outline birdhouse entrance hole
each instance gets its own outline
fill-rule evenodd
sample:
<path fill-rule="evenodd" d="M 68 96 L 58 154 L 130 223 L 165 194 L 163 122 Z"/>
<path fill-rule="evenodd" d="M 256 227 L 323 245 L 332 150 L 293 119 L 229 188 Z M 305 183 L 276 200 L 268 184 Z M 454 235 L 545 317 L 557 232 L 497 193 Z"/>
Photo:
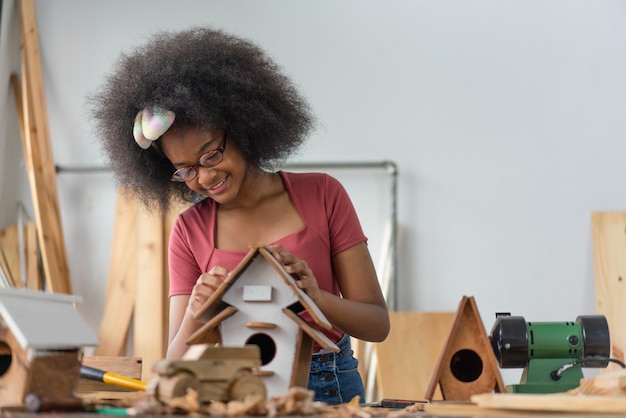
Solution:
<path fill-rule="evenodd" d="M 12 360 L 12 352 L 10 346 L 4 342 L 0 341 L 0 378 L 9 370 Z"/>
<path fill-rule="evenodd" d="M 483 369 L 483 364 L 481 358 L 475 351 L 467 349 L 463 349 L 456 352 L 452 357 L 450 363 L 450 370 L 454 377 L 463 382 L 472 382 L 478 379 L 482 373 Z"/>
<path fill-rule="evenodd" d="M 271 337 L 266 334 L 258 333 L 251 336 L 246 342 L 246 344 L 253 344 L 258 346 L 260 350 L 261 354 L 261 362 L 263 366 L 269 363 L 274 359 L 276 352 L 276 345 L 274 341 Z"/>

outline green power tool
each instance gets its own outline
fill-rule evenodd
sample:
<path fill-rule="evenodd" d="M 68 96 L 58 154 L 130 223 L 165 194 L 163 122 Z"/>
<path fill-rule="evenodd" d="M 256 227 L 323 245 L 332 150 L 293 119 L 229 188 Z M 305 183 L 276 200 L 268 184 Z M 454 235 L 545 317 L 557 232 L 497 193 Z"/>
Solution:
<path fill-rule="evenodd" d="M 583 376 L 582 367 L 604 368 L 610 361 L 610 341 L 608 323 L 603 315 L 578 316 L 575 322 L 526 322 L 523 317 L 506 314 L 498 314 L 489 338 L 495 354 L 501 368 L 524 368 L 520 383 L 507 386 L 507 391 L 515 393 L 549 393 L 564 392 L 579 386 Z"/>

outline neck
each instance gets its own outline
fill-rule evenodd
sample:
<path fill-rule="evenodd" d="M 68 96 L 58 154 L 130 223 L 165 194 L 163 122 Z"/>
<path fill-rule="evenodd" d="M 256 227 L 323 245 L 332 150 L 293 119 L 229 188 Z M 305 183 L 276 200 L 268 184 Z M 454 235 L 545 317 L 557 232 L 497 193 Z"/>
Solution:
<path fill-rule="evenodd" d="M 241 199 L 237 199 L 237 203 L 228 206 L 232 209 L 238 208 L 241 209 L 253 209 L 265 201 L 283 192 L 283 186 L 278 173 L 267 172 L 260 169 L 255 169 L 247 171 L 246 179 L 240 194 Z"/>

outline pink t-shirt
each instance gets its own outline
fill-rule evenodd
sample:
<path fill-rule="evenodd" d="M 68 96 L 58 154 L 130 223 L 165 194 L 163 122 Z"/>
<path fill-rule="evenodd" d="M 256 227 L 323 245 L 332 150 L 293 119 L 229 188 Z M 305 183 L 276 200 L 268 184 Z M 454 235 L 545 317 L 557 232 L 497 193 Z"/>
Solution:
<path fill-rule="evenodd" d="M 291 173 L 279 171 L 287 192 L 306 226 L 301 230 L 267 245 L 280 244 L 297 257 L 306 261 L 316 277 L 320 288 L 339 296 L 340 294 L 332 267 L 332 256 L 367 240 L 364 234 L 352 202 L 342 185 L 334 178 L 326 174 L 318 173 Z M 214 240 L 216 227 L 217 203 L 211 199 L 207 198 L 183 212 L 177 219 L 172 229 L 169 244 L 169 263 L 170 285 L 169 295 L 189 295 L 199 276 L 218 264 L 232 271 L 247 254 L 248 250 L 234 251 L 215 248 Z M 342 330 L 334 329 L 330 331 L 321 329 L 332 341 L 337 342 L 343 334 Z M 311 322 L 306 312 L 303 317 Z"/>

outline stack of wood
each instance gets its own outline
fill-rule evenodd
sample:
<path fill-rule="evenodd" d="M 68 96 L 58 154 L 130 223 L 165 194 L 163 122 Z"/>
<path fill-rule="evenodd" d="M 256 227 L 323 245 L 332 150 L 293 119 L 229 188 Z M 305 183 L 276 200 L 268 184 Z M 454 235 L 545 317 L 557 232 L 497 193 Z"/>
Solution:
<path fill-rule="evenodd" d="M 37 241 L 37 231 L 35 221 L 31 220 L 22 226 L 15 224 L 0 230 L 0 281 L 3 287 L 18 287 L 27 288 L 33 290 L 42 290 L 43 286 L 43 278 L 39 262 L 39 255 Z M 20 234 L 20 226 L 23 232 Z"/>
<path fill-rule="evenodd" d="M 10 226 L 2 231 L 3 240 L 0 255 L 0 269 L 5 286 L 28 287 L 32 289 L 39 289 L 43 287 L 50 292 L 72 294 L 72 289 L 63 234 L 57 188 L 56 175 L 48 125 L 44 84 L 34 0 L 19 0 L 18 4 L 21 34 L 21 77 L 16 74 L 11 74 L 11 82 L 15 99 L 27 173 L 35 216 L 34 224 L 27 223 L 22 231 L 20 226 Z M 40 258 L 46 285 L 41 285 L 41 276 L 38 264 Z M 23 245 L 25 254 L 21 254 L 18 237 L 24 233 Z"/>

